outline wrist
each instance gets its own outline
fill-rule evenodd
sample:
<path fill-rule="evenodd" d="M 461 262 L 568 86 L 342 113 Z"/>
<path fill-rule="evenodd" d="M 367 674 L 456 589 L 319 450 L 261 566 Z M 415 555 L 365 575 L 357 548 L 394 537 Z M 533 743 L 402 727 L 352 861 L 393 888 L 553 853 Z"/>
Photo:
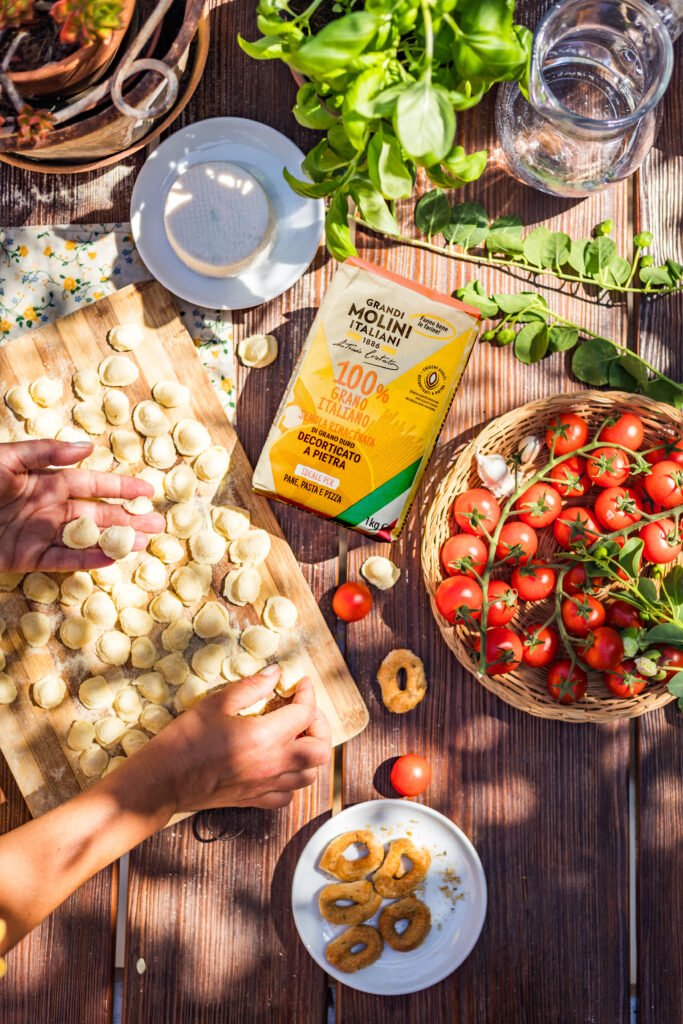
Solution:
<path fill-rule="evenodd" d="M 131 814 L 148 824 L 150 834 L 164 827 L 178 810 L 178 801 L 172 773 L 166 770 L 166 758 L 159 755 L 164 753 L 156 743 L 149 744 L 105 778 L 99 784 L 114 800 L 119 811 Z"/>

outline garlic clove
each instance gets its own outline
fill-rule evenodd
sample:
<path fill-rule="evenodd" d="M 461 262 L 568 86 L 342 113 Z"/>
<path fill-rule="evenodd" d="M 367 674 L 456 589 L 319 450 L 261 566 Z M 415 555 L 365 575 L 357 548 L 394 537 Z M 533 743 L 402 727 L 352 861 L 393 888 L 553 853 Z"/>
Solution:
<path fill-rule="evenodd" d="M 496 497 L 509 497 L 514 492 L 516 483 L 515 475 L 510 470 L 504 457 L 499 454 L 482 455 L 477 450 L 476 455 L 477 469 L 480 480 Z"/>
<path fill-rule="evenodd" d="M 528 465 L 534 462 L 540 453 L 543 445 L 543 440 L 535 435 L 526 435 L 520 442 L 518 449 L 521 465 Z"/>

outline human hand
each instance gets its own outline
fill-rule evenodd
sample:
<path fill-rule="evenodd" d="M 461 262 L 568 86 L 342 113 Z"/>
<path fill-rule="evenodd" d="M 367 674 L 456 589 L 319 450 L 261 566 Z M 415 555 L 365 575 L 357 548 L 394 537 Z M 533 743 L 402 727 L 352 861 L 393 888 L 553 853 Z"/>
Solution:
<path fill-rule="evenodd" d="M 292 800 L 294 790 L 312 785 L 318 769 L 331 755 L 330 730 L 327 721 L 317 707 L 311 681 L 305 676 L 299 683 L 292 703 L 260 717 L 239 717 L 237 712 L 271 695 L 279 673 L 279 666 L 273 665 L 254 676 L 233 684 L 215 694 L 205 698 L 171 724 L 135 755 L 139 775 L 147 759 L 146 786 L 150 785 L 150 776 L 161 801 L 175 813 L 229 806 L 283 807 Z"/>
<path fill-rule="evenodd" d="M 93 445 L 82 442 L 59 442 L 51 439 L 0 443 L 0 571 L 43 571 L 66 572 L 104 567 L 113 561 L 97 547 L 80 550 L 68 549 L 62 542 L 62 529 L 66 523 L 82 515 L 90 516 L 100 528 L 116 525 L 130 525 L 136 529 L 135 551 L 143 549 L 148 543 L 148 534 L 161 533 L 165 527 L 164 517 L 155 512 L 142 516 L 130 516 L 121 506 L 97 501 L 102 498 L 133 498 L 137 496 L 153 497 L 153 487 L 140 479 L 115 474 L 73 469 L 47 468 L 70 466 L 86 457 L 92 450 Z"/>

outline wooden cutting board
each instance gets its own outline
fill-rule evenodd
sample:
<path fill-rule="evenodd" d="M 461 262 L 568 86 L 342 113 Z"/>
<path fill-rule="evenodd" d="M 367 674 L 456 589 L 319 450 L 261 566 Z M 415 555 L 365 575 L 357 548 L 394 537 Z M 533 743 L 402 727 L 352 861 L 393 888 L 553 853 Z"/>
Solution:
<path fill-rule="evenodd" d="M 213 501 L 249 508 L 253 525 L 267 530 L 273 540 L 270 555 L 260 569 L 263 579 L 258 605 L 241 609 L 228 604 L 231 617 L 242 625 L 257 622 L 267 597 L 280 593 L 295 601 L 298 611 L 297 638 L 301 645 L 301 657 L 314 684 L 318 701 L 331 725 L 334 744 L 342 743 L 365 728 L 369 713 L 267 501 L 251 491 L 252 468 L 206 374 L 169 293 L 155 281 L 127 287 L 50 325 L 31 332 L 0 351 L 0 381 L 4 392 L 14 383 L 28 383 L 43 373 L 64 380 L 64 417 L 68 423 L 74 398 L 70 381 L 75 369 L 94 368 L 113 351 L 106 341 L 106 332 L 117 323 L 138 322 L 146 328 L 145 341 L 129 355 L 138 366 L 141 374 L 134 384 L 124 389 L 133 408 L 138 401 L 151 398 L 151 387 L 161 379 L 179 380 L 191 389 L 190 405 L 166 411 L 171 422 L 190 415 L 208 427 L 214 441 L 232 453 L 230 470 Z M 76 794 L 87 783 L 78 766 L 78 757 L 64 742 L 73 718 L 85 716 L 76 694 L 81 680 L 94 673 L 135 675 L 128 662 L 121 670 L 104 667 L 92 650 L 69 652 L 54 638 L 45 649 L 29 649 L 18 630 L 18 620 L 30 608 L 20 589 L 0 596 L 0 615 L 8 621 L 8 629 L 0 643 L 7 656 L 7 670 L 16 681 L 19 695 L 13 705 L 0 707 L 0 748 L 34 817 Z M 49 712 L 33 705 L 29 691 L 31 683 L 54 670 L 62 673 L 71 693 L 59 707 Z M 225 558 L 214 570 L 214 590 L 218 593 L 230 564 Z M 17 422 L 3 403 L 0 420 L 16 431 Z M 56 633 L 61 617 L 59 604 L 42 609 L 52 616 Z"/>

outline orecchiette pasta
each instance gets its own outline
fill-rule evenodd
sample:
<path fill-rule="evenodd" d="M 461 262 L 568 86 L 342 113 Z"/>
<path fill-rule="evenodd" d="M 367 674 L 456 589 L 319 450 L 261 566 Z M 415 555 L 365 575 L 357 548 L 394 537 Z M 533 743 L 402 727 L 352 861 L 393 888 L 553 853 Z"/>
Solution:
<path fill-rule="evenodd" d="M 156 402 L 165 407 L 174 408 L 180 405 L 185 404 L 189 401 L 189 389 L 184 385 L 174 381 L 166 380 L 158 381 L 153 387 L 151 391 Z"/>

